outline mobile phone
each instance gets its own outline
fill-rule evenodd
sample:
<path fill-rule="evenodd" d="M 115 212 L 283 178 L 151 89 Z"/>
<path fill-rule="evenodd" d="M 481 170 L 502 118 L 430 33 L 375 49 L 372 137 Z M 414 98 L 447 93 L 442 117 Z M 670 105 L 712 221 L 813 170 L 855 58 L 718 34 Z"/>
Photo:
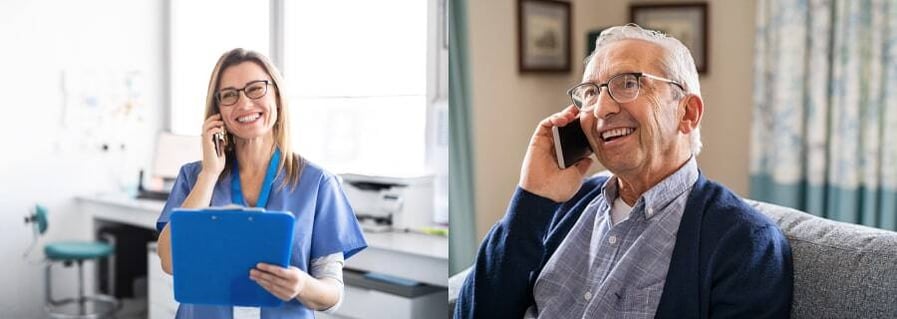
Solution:
<path fill-rule="evenodd" d="M 560 169 L 565 169 L 572 166 L 577 162 L 589 156 L 593 152 L 586 136 L 583 131 L 579 118 L 562 127 L 554 126 L 552 130 L 557 163 Z"/>
<path fill-rule="evenodd" d="M 216 132 L 218 133 L 213 134 L 213 140 L 217 156 L 221 157 L 223 153 L 224 143 L 224 133 L 220 132 Z"/>

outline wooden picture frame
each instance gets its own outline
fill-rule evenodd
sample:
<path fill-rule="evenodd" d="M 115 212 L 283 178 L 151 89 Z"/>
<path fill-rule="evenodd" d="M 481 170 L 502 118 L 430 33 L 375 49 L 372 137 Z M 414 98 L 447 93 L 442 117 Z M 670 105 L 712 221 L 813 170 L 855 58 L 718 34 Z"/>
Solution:
<path fill-rule="evenodd" d="M 660 31 L 681 41 L 690 51 L 695 60 L 695 64 L 699 74 L 707 74 L 709 69 L 708 3 L 664 3 L 662 4 L 630 4 L 630 21 L 644 28 Z"/>
<path fill-rule="evenodd" d="M 552 0 L 518 0 L 518 60 L 520 73 L 556 73 L 569 72 L 571 68 L 571 30 L 572 20 L 570 3 Z"/>

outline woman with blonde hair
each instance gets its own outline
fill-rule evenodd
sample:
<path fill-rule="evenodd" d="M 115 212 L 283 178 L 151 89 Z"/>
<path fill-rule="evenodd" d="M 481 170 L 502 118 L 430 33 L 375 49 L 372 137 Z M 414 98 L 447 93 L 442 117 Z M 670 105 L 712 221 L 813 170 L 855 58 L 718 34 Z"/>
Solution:
<path fill-rule="evenodd" d="M 293 249 L 289 268 L 262 263 L 246 274 L 270 293 L 286 302 L 280 307 L 249 308 L 207 305 L 180 304 L 176 318 L 314 318 L 314 311 L 333 311 L 343 298 L 342 268 L 345 260 L 366 247 L 366 243 L 348 200 L 335 176 L 298 155 L 291 149 L 288 108 L 284 98 L 282 77 L 270 61 L 259 53 L 242 49 L 234 49 L 223 54 L 212 72 L 206 102 L 206 119 L 202 127 L 202 161 L 184 164 L 157 223 L 159 232 L 158 251 L 164 271 L 171 274 L 171 251 L 168 221 L 172 209 L 235 205 L 293 212 L 295 220 Z M 225 136 L 219 148 L 215 141 L 216 136 Z"/>

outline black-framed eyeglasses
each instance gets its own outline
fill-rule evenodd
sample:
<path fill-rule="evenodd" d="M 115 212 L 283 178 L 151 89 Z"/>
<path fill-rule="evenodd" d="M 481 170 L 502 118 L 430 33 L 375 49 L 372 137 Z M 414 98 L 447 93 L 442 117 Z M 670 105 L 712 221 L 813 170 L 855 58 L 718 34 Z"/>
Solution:
<path fill-rule="evenodd" d="M 240 92 L 242 91 L 247 98 L 253 99 L 258 99 L 266 95 L 269 82 L 268 80 L 258 80 L 254 81 L 248 82 L 244 88 L 238 89 L 229 88 L 220 90 L 216 95 L 217 100 L 221 106 L 230 106 L 236 104 L 240 98 Z"/>
<path fill-rule="evenodd" d="M 675 81 L 661 77 L 641 72 L 635 72 L 631 73 L 622 73 L 611 77 L 605 84 L 583 83 L 575 86 L 567 91 L 568 94 L 576 107 L 581 109 L 589 107 L 597 103 L 601 88 L 606 87 L 612 99 L 618 103 L 626 103 L 635 100 L 638 96 L 641 84 L 640 80 L 642 77 L 665 82 L 677 86 L 686 93 L 684 86 Z"/>

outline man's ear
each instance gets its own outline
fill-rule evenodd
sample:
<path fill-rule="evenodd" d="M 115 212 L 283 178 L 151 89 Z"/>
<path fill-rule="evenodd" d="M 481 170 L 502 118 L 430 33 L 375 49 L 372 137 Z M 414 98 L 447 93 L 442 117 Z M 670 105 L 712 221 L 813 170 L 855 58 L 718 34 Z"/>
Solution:
<path fill-rule="evenodd" d="M 682 106 L 679 127 L 680 132 L 687 134 L 698 128 L 703 114 L 703 101 L 701 97 L 693 94 L 687 94 L 681 103 Z"/>

